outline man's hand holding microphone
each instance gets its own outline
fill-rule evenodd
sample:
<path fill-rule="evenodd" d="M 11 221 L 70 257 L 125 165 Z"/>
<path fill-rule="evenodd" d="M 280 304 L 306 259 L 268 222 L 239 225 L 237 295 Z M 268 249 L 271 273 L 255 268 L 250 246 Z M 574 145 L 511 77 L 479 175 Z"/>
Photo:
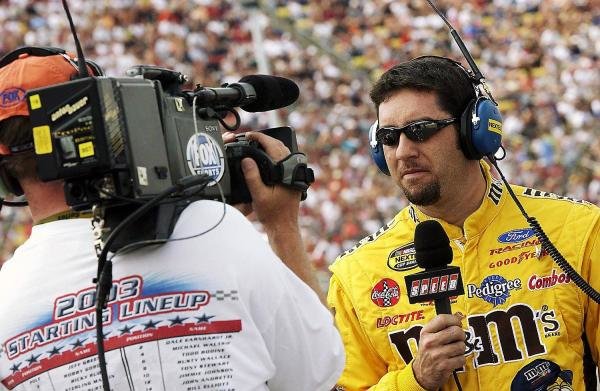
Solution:
<path fill-rule="evenodd" d="M 450 246 L 448 237 L 439 222 L 432 220 L 418 223 L 415 232 L 415 254 L 418 265 L 425 270 L 405 277 L 406 284 L 410 303 L 434 301 L 437 315 L 421 329 L 417 354 L 412 363 L 412 369 L 416 379 L 422 387 L 428 390 L 437 390 L 448 381 L 449 376 L 453 374 L 460 391 L 461 387 L 454 370 L 462 368 L 465 364 L 465 342 L 466 336 L 461 324 L 464 317 L 461 313 L 452 314 L 450 306 L 450 298 L 465 293 L 459 267 L 448 267 L 452 260 L 452 250 Z"/>

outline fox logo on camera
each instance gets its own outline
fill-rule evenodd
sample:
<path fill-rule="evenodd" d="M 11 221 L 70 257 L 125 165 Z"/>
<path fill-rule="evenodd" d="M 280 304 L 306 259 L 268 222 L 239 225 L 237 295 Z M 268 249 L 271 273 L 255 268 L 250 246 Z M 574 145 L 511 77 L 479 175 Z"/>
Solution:
<path fill-rule="evenodd" d="M 186 155 L 188 167 L 192 173 L 197 175 L 206 174 L 214 180 L 208 186 L 216 184 L 223 177 L 225 170 L 225 155 L 218 142 L 211 136 L 206 133 L 200 133 L 192 135 L 188 142 L 186 150 Z"/>

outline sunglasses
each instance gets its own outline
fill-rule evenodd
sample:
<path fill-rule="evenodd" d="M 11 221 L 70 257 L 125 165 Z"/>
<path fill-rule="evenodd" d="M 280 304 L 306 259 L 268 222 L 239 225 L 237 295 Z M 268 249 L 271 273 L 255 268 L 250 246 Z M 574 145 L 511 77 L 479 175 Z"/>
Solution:
<path fill-rule="evenodd" d="M 456 118 L 447 118 L 449 119 L 435 120 L 421 120 L 413 122 L 402 127 L 396 127 L 392 126 L 379 128 L 376 132 L 376 140 L 377 142 L 386 146 L 394 146 L 398 144 L 400 136 L 403 132 L 409 140 L 416 142 L 423 142 L 431 137 L 441 129 L 457 121 Z"/>

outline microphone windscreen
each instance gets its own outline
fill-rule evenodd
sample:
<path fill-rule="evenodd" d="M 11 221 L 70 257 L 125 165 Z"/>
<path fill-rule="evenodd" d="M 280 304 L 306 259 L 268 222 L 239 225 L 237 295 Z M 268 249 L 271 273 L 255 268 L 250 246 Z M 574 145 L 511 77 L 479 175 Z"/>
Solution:
<path fill-rule="evenodd" d="M 299 88 L 296 83 L 289 79 L 281 77 L 268 75 L 249 75 L 243 77 L 240 82 L 251 84 L 256 91 L 256 100 L 241 107 L 244 110 L 248 112 L 263 112 L 288 106 L 296 101 L 299 96 Z"/>
<path fill-rule="evenodd" d="M 422 268 L 427 269 L 444 267 L 452 262 L 452 249 L 450 245 L 449 239 L 443 228 L 439 222 L 435 220 L 429 220 L 421 222 L 416 226 L 414 240 L 416 263 Z"/>

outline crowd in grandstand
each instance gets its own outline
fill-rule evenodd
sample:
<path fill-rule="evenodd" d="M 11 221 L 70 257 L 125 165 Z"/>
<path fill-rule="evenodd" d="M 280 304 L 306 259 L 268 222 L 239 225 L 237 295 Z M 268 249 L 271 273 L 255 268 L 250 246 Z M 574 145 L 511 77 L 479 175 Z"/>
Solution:
<path fill-rule="evenodd" d="M 86 56 L 100 64 L 109 76 L 122 76 L 128 67 L 138 64 L 153 64 L 174 69 L 190 76 L 190 87 L 196 84 L 214 86 L 238 80 L 245 74 L 257 73 L 257 48 L 253 42 L 252 29 L 259 25 L 265 38 L 260 47 L 267 57 L 271 73 L 294 79 L 302 90 L 298 103 L 279 113 L 297 132 L 300 149 L 306 152 L 317 178 L 301 208 L 306 246 L 326 282 L 326 266 L 341 252 L 385 223 L 406 203 L 393 183 L 380 174 L 370 159 L 366 133 L 376 114 L 367 96 L 373 78 L 397 62 L 423 55 L 444 55 L 465 63 L 443 22 L 423 0 L 311 0 L 247 2 L 212 0 L 115 0 L 88 2 L 71 2 L 71 9 Z M 439 0 L 438 4 L 465 40 L 500 105 L 504 118 L 503 144 L 508 154 L 501 167 L 510 181 L 600 204 L 600 126 L 600 12 L 592 0 Z M 61 1 L 7 0 L 0 9 L 0 55 L 22 45 L 46 45 L 75 49 Z M 2 209 L 2 244 L 0 264 L 28 234 L 31 225 L 25 210 Z M 245 130 L 269 127 L 268 115 L 241 113 Z"/>

